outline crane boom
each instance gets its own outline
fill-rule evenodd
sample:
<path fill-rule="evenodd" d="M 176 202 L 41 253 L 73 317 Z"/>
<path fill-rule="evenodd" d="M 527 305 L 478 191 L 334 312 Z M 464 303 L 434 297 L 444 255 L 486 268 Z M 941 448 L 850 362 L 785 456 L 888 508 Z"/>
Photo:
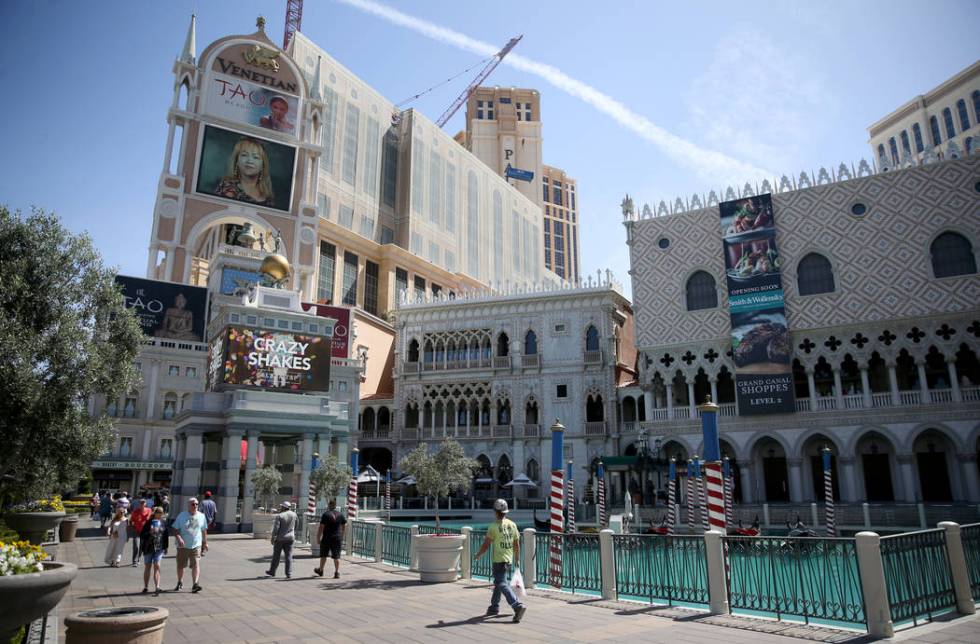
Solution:
<path fill-rule="evenodd" d="M 476 88 L 490 75 L 503 59 L 518 43 L 522 39 L 523 35 L 519 35 L 508 42 L 490 61 L 487 65 L 446 110 L 440 117 L 436 123 L 439 128 L 443 127 L 466 101 Z"/>
<path fill-rule="evenodd" d="M 287 0 L 286 5 L 285 21 L 283 45 L 283 51 L 288 50 L 289 45 L 295 32 L 300 30 L 302 17 L 303 5 L 303 0 Z"/>

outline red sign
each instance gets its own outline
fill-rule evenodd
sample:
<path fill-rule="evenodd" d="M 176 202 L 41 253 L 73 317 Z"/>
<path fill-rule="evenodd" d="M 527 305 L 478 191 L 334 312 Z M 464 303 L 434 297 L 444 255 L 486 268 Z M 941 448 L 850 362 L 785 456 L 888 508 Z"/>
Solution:
<path fill-rule="evenodd" d="M 302 303 L 304 310 L 313 313 L 317 316 L 336 319 L 331 346 L 331 356 L 335 358 L 350 358 L 351 311 L 350 307 L 340 307 L 322 304 Z"/>

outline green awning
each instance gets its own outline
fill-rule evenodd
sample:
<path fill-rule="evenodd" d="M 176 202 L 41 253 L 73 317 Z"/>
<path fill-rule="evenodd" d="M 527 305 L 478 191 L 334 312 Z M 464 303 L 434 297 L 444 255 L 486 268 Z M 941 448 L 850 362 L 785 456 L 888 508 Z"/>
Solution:
<path fill-rule="evenodd" d="M 602 456 L 602 462 L 606 467 L 613 466 L 624 466 L 636 465 L 638 462 L 638 456 L 633 455 L 633 456 Z"/>

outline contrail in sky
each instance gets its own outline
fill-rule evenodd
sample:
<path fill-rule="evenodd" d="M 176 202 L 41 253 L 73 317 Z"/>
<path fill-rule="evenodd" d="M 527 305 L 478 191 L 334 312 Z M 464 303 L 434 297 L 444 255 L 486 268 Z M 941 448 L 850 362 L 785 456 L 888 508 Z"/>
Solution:
<path fill-rule="evenodd" d="M 630 109 L 626 105 L 583 82 L 569 76 L 554 66 L 536 61 L 512 52 L 504 59 L 503 63 L 538 77 L 567 93 L 584 101 L 659 148 L 664 154 L 678 163 L 695 171 L 703 179 L 716 185 L 739 185 L 745 181 L 777 176 L 777 174 L 733 158 L 722 153 L 704 148 L 667 131 Z M 495 55 L 500 47 L 470 37 L 464 34 L 406 14 L 371 0 L 337 0 L 339 2 L 419 33 L 427 37 L 485 57 Z"/>

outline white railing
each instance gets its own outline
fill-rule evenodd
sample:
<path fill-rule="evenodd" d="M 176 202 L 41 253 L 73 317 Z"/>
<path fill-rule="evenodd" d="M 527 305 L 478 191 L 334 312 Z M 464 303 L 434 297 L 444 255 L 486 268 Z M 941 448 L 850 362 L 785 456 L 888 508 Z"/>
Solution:
<path fill-rule="evenodd" d="M 806 412 L 810 411 L 811 402 L 809 398 L 798 398 L 795 400 L 796 408 L 796 412 Z"/>
<path fill-rule="evenodd" d="M 668 419 L 667 408 L 656 408 L 651 411 L 650 420 L 655 421 L 662 421 Z"/>
<path fill-rule="evenodd" d="M 719 407 L 718 415 L 721 417 L 733 417 L 737 416 L 737 405 L 734 403 L 722 403 L 718 405 Z"/>
<path fill-rule="evenodd" d="M 816 400 L 816 409 L 820 411 L 825 411 L 832 410 L 836 409 L 836 399 L 831 397 L 818 397 Z"/>
<path fill-rule="evenodd" d="M 540 426 L 536 424 L 525 424 L 523 431 L 523 436 L 526 438 L 535 438 L 539 437 L 540 433 Z"/>
<path fill-rule="evenodd" d="M 633 421 L 623 421 L 623 433 L 635 433 L 637 430 L 637 422 Z"/>
<path fill-rule="evenodd" d="M 961 397 L 962 401 L 967 402 L 980 402 L 980 387 L 965 387 L 961 389 Z"/>
<path fill-rule="evenodd" d="M 510 425 L 494 425 L 493 428 L 493 438 L 510 438 L 511 436 L 512 430 Z"/>
<path fill-rule="evenodd" d="M 501 369 L 510 368 L 511 364 L 511 360 L 510 356 L 495 356 L 493 359 L 493 367 L 496 369 Z"/>
<path fill-rule="evenodd" d="M 930 391 L 931 403 L 944 403 L 953 402 L 952 389 L 937 389 Z"/>
<path fill-rule="evenodd" d="M 602 354 L 600 349 L 595 351 L 584 351 L 584 362 L 587 364 L 598 364 L 602 362 Z"/>
<path fill-rule="evenodd" d="M 521 355 L 521 361 L 522 367 L 533 368 L 539 367 L 540 363 L 539 354 L 532 354 L 530 355 Z"/>
<path fill-rule="evenodd" d="M 676 419 L 690 419 L 690 409 L 687 407 L 674 407 L 673 410 L 673 417 Z"/>
<path fill-rule="evenodd" d="M 602 420 L 597 422 L 586 422 L 586 436 L 606 436 L 606 423 Z"/>
<path fill-rule="evenodd" d="M 858 409 L 864 407 L 864 398 L 863 394 L 852 394 L 843 396 L 843 409 Z"/>
<path fill-rule="evenodd" d="M 403 373 L 419 373 L 420 362 L 405 361 L 403 364 Z"/>
<path fill-rule="evenodd" d="M 872 407 L 876 408 L 892 406 L 891 392 L 881 392 L 879 393 L 872 393 Z"/>
<path fill-rule="evenodd" d="M 921 404 L 921 391 L 899 391 L 900 403 L 903 405 L 917 405 Z"/>

